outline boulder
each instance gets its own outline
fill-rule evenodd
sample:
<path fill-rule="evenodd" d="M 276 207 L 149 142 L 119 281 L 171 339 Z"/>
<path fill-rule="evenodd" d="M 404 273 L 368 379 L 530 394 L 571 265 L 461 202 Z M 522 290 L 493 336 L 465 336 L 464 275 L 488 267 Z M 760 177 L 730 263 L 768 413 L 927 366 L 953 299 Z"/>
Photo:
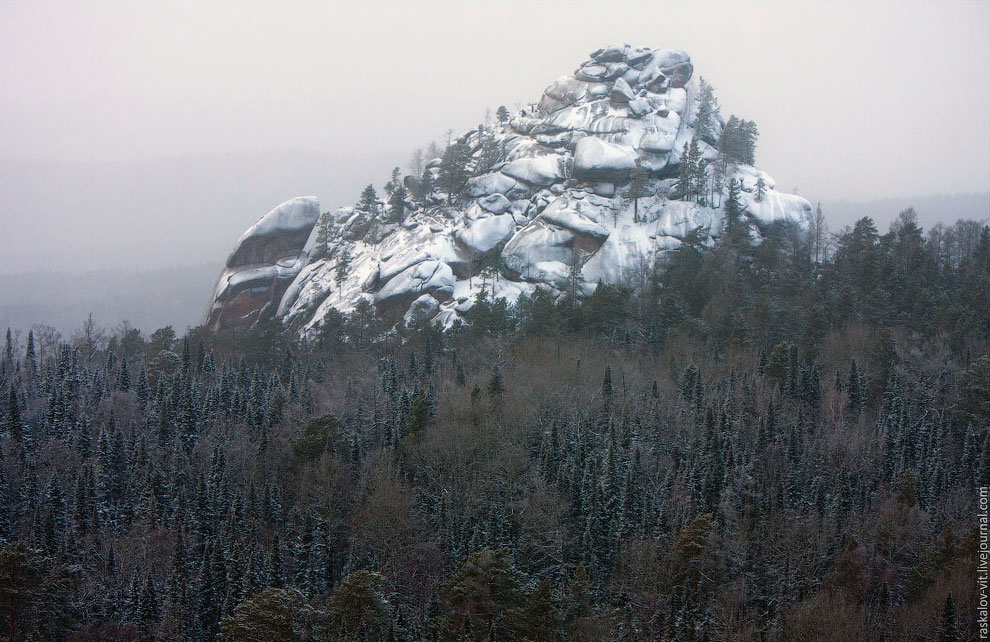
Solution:
<path fill-rule="evenodd" d="M 626 145 L 607 142 L 594 136 L 589 136 L 579 140 L 575 146 L 573 171 L 575 177 L 584 180 L 604 182 L 625 182 L 628 178 L 629 173 L 636 165 L 637 156 L 634 150 Z"/>
<path fill-rule="evenodd" d="M 565 172 L 565 165 L 564 160 L 560 155 L 539 156 L 516 159 L 506 164 L 500 171 L 505 175 L 538 187 L 548 186 L 563 179 Z"/>
<path fill-rule="evenodd" d="M 497 193 L 478 199 L 478 203 L 479 207 L 493 214 L 502 214 L 509 210 L 512 204 L 507 197 L 499 193 Z"/>
<path fill-rule="evenodd" d="M 249 326 L 274 314 L 283 294 L 308 261 L 307 242 L 320 216 L 320 207 L 317 197 L 296 197 L 280 205 L 261 218 L 244 233 L 227 259 L 226 268 L 219 278 L 206 320 L 206 326 L 215 329 Z"/>
<path fill-rule="evenodd" d="M 618 78 L 613 86 L 610 96 L 610 100 L 616 104 L 626 104 L 635 99 L 635 95 L 628 82 L 621 78 Z"/>
<path fill-rule="evenodd" d="M 473 221 L 470 225 L 455 232 L 455 237 L 458 243 L 471 255 L 478 256 L 488 252 L 509 239 L 515 231 L 515 220 L 511 214 L 503 214 L 495 216 L 491 216 Z"/>

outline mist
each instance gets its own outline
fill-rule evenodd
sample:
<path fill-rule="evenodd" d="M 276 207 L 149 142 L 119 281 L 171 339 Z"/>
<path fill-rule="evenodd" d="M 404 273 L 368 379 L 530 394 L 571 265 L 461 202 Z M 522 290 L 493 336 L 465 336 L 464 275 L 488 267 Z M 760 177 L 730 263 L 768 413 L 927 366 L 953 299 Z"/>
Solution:
<path fill-rule="evenodd" d="M 569 72 L 591 51 L 612 41 L 688 50 L 698 73 L 713 83 L 724 115 L 734 113 L 758 122 L 757 162 L 785 189 L 822 203 L 834 230 L 869 212 L 884 230 L 900 205 L 934 195 L 970 194 L 918 212 L 923 223 L 986 216 L 990 177 L 990 5 L 984 2 L 656 3 L 537 2 L 447 3 L 0 3 L 0 230 L 0 274 L 136 271 L 220 263 L 242 231 L 270 208 L 297 194 L 315 194 L 326 211 L 356 201 L 363 185 L 384 183 L 392 166 L 404 166 L 412 149 L 474 126 L 498 106 L 534 103 L 553 79 Z"/>

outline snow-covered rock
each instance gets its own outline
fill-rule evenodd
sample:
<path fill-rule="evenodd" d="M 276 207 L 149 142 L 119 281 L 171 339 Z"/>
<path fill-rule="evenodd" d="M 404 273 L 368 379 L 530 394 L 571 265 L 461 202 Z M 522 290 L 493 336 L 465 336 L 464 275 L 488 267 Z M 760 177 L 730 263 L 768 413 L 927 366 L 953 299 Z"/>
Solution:
<path fill-rule="evenodd" d="M 273 314 L 284 292 L 307 263 L 307 242 L 320 215 L 319 201 L 315 196 L 293 198 L 280 205 L 262 217 L 241 236 L 226 262 L 226 268 L 219 278 L 207 317 L 207 325 L 214 329 L 249 326 L 263 317 L 263 310 Z"/>
<path fill-rule="evenodd" d="M 512 214 L 504 214 L 477 219 L 465 228 L 458 229 L 455 235 L 456 240 L 461 244 L 473 255 L 480 255 L 488 252 L 509 239 L 515 231 L 515 222 Z"/>
<path fill-rule="evenodd" d="M 618 143 L 612 143 L 595 137 L 589 136 L 578 140 L 574 154 L 574 172 L 576 177 L 587 180 L 615 182 L 620 182 L 626 179 L 630 170 L 636 167 L 637 154 L 631 147 Z"/>
<path fill-rule="evenodd" d="M 684 51 L 614 45 L 594 51 L 573 73 L 551 82 L 538 102 L 511 114 L 508 122 L 479 127 L 457 138 L 473 151 L 469 166 L 473 175 L 450 207 L 439 190 L 405 207 L 403 225 L 383 202 L 379 214 L 344 207 L 329 215 L 330 237 L 326 252 L 311 252 L 320 205 L 311 197 L 291 200 L 262 218 L 240 240 L 219 283 L 208 321 L 213 328 L 248 324 L 270 311 L 302 335 L 316 331 L 330 308 L 348 313 L 361 301 L 371 302 L 389 323 L 414 323 L 426 318 L 448 327 L 472 308 L 481 289 L 511 302 L 538 289 L 560 294 L 573 288 L 586 295 L 600 283 L 621 283 L 637 288 L 684 243 L 709 247 L 722 235 L 727 187 L 716 189 L 710 203 L 680 200 L 675 178 L 684 148 L 695 137 L 693 123 L 701 100 L 691 58 Z M 806 225 L 812 206 L 801 197 L 777 192 L 772 177 L 753 167 L 728 165 L 725 178 L 741 181 L 743 211 L 759 226 L 779 223 Z M 627 184 L 636 166 L 649 173 L 645 193 L 633 207 Z M 710 162 L 718 157 L 716 146 L 699 140 L 700 155 Z M 422 189 L 421 176 L 403 178 L 412 193 Z M 427 170 L 436 180 L 441 160 L 429 160 Z M 715 119 L 713 136 L 720 136 L 721 120 Z M 757 199 L 757 182 L 765 187 Z"/>

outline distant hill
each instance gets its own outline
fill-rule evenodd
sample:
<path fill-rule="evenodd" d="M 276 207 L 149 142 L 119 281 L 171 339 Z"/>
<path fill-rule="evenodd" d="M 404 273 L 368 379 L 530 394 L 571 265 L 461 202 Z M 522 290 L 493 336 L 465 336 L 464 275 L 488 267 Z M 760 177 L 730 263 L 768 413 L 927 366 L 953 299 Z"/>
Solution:
<path fill-rule="evenodd" d="M 65 272 L 39 271 L 0 275 L 0 328 L 9 327 L 24 331 L 36 324 L 52 325 L 67 337 L 80 326 L 91 312 L 98 325 L 111 328 L 125 320 L 146 333 L 170 324 L 179 332 L 202 322 L 205 311 L 204 302 L 211 295 L 220 263 L 200 263 L 192 265 L 143 271 L 123 270 L 101 270 L 74 274 Z"/>

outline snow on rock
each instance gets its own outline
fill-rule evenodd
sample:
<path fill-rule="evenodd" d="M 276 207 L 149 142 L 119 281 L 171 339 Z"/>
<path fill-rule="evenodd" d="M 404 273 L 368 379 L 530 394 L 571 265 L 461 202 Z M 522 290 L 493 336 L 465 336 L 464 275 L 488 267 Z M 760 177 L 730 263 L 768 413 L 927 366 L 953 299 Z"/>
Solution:
<path fill-rule="evenodd" d="M 495 172 L 473 178 L 468 181 L 467 191 L 467 195 L 473 197 L 479 197 L 494 194 L 508 194 L 518 185 L 517 181 L 499 172 Z"/>
<path fill-rule="evenodd" d="M 227 268 L 248 265 L 273 264 L 279 259 L 299 252 L 303 247 L 320 214 L 318 198 L 311 196 L 293 198 L 283 203 L 262 217 L 241 236 L 227 261 Z"/>
<path fill-rule="evenodd" d="M 502 168 L 501 172 L 510 177 L 536 186 L 545 187 L 564 179 L 564 159 L 559 155 L 552 155 L 517 159 L 510 162 Z"/>
<path fill-rule="evenodd" d="M 625 145 L 607 142 L 595 137 L 589 136 L 581 139 L 577 142 L 574 155 L 574 173 L 577 178 L 609 182 L 618 182 L 626 179 L 630 170 L 636 167 L 636 152 L 630 147 Z"/>
<path fill-rule="evenodd" d="M 456 240 L 461 244 L 466 247 L 469 252 L 475 255 L 480 255 L 488 252 L 509 239 L 515 231 L 515 221 L 510 213 L 477 219 L 465 228 L 458 229 L 455 235 Z"/>
<path fill-rule="evenodd" d="M 424 294 L 413 300 L 403 318 L 406 325 L 412 325 L 415 323 L 432 319 L 439 312 L 440 306 L 439 302 L 430 294 Z"/>
<path fill-rule="evenodd" d="M 807 200 L 799 196 L 781 193 L 774 190 L 768 190 L 763 196 L 761 200 L 757 201 L 754 194 L 744 194 L 742 198 L 745 212 L 762 223 L 772 223 L 780 221 L 796 224 L 805 228 L 810 225 L 813 215 L 812 206 Z"/>
<path fill-rule="evenodd" d="M 554 261 L 569 265 L 573 259 L 575 235 L 567 230 L 538 220 L 514 235 L 502 251 L 502 260 L 509 273 L 516 278 L 526 281 L 540 281 L 540 269 L 537 264 L 546 261 Z"/>
<path fill-rule="evenodd" d="M 513 206 L 510 200 L 502 194 L 496 193 L 485 197 L 478 200 L 478 205 L 485 210 L 494 214 L 503 214 Z"/>
<path fill-rule="evenodd" d="M 454 281 L 452 269 L 448 264 L 434 260 L 430 260 L 417 263 L 404 270 L 389 280 L 386 284 L 376 295 L 376 301 L 380 303 L 388 303 L 410 295 L 418 295 L 423 292 L 432 292 L 438 290 L 449 289 L 448 295 L 452 293 Z"/>
<path fill-rule="evenodd" d="M 348 313 L 363 301 L 373 304 L 388 323 L 414 323 L 426 319 L 448 328 L 474 306 L 481 291 L 512 302 L 539 289 L 558 294 L 575 286 L 583 295 L 592 292 L 598 282 L 641 286 L 644 274 L 665 263 L 684 242 L 699 247 L 712 246 L 722 234 L 727 187 L 713 199 L 717 205 L 674 199 L 680 155 L 695 135 L 693 124 L 701 101 L 690 55 L 679 50 L 632 47 L 622 42 L 594 51 L 575 71 L 552 82 L 537 101 L 510 115 L 509 121 L 479 126 L 456 139 L 472 150 L 466 189 L 449 204 L 439 190 L 405 204 L 403 224 L 383 200 L 377 213 L 344 206 L 328 216 L 330 238 L 326 248 L 314 248 L 319 205 L 314 197 L 294 198 L 263 217 L 240 238 L 218 285 L 208 320 L 211 327 L 245 326 L 274 313 L 289 327 L 304 335 L 316 332 L 329 309 Z M 772 177 L 753 167 L 729 165 L 726 177 L 741 181 L 743 210 L 760 227 L 779 222 L 805 226 L 812 208 L 803 198 L 777 192 Z M 634 208 L 627 193 L 630 173 L 638 166 L 649 172 L 647 191 Z M 422 190 L 422 176 L 404 176 L 403 182 L 414 194 Z M 704 159 L 717 159 L 717 146 L 701 141 L 698 146 Z M 440 159 L 427 162 L 427 172 L 437 180 Z M 722 122 L 716 119 L 713 135 L 719 137 Z M 764 188 L 757 200 L 757 182 Z"/>
<path fill-rule="evenodd" d="M 610 235 L 609 224 L 609 219 L 612 215 L 611 200 L 589 194 L 579 193 L 576 195 L 563 195 L 558 197 L 546 207 L 540 217 L 545 222 L 555 224 L 576 234 L 588 236 L 600 242 L 605 240 Z"/>
<path fill-rule="evenodd" d="M 273 314 L 283 294 L 307 262 L 307 242 L 320 215 L 319 201 L 315 196 L 293 198 L 280 205 L 262 217 L 241 236 L 226 262 L 226 268 L 219 278 L 207 316 L 206 325 L 214 329 L 248 326 Z"/>

